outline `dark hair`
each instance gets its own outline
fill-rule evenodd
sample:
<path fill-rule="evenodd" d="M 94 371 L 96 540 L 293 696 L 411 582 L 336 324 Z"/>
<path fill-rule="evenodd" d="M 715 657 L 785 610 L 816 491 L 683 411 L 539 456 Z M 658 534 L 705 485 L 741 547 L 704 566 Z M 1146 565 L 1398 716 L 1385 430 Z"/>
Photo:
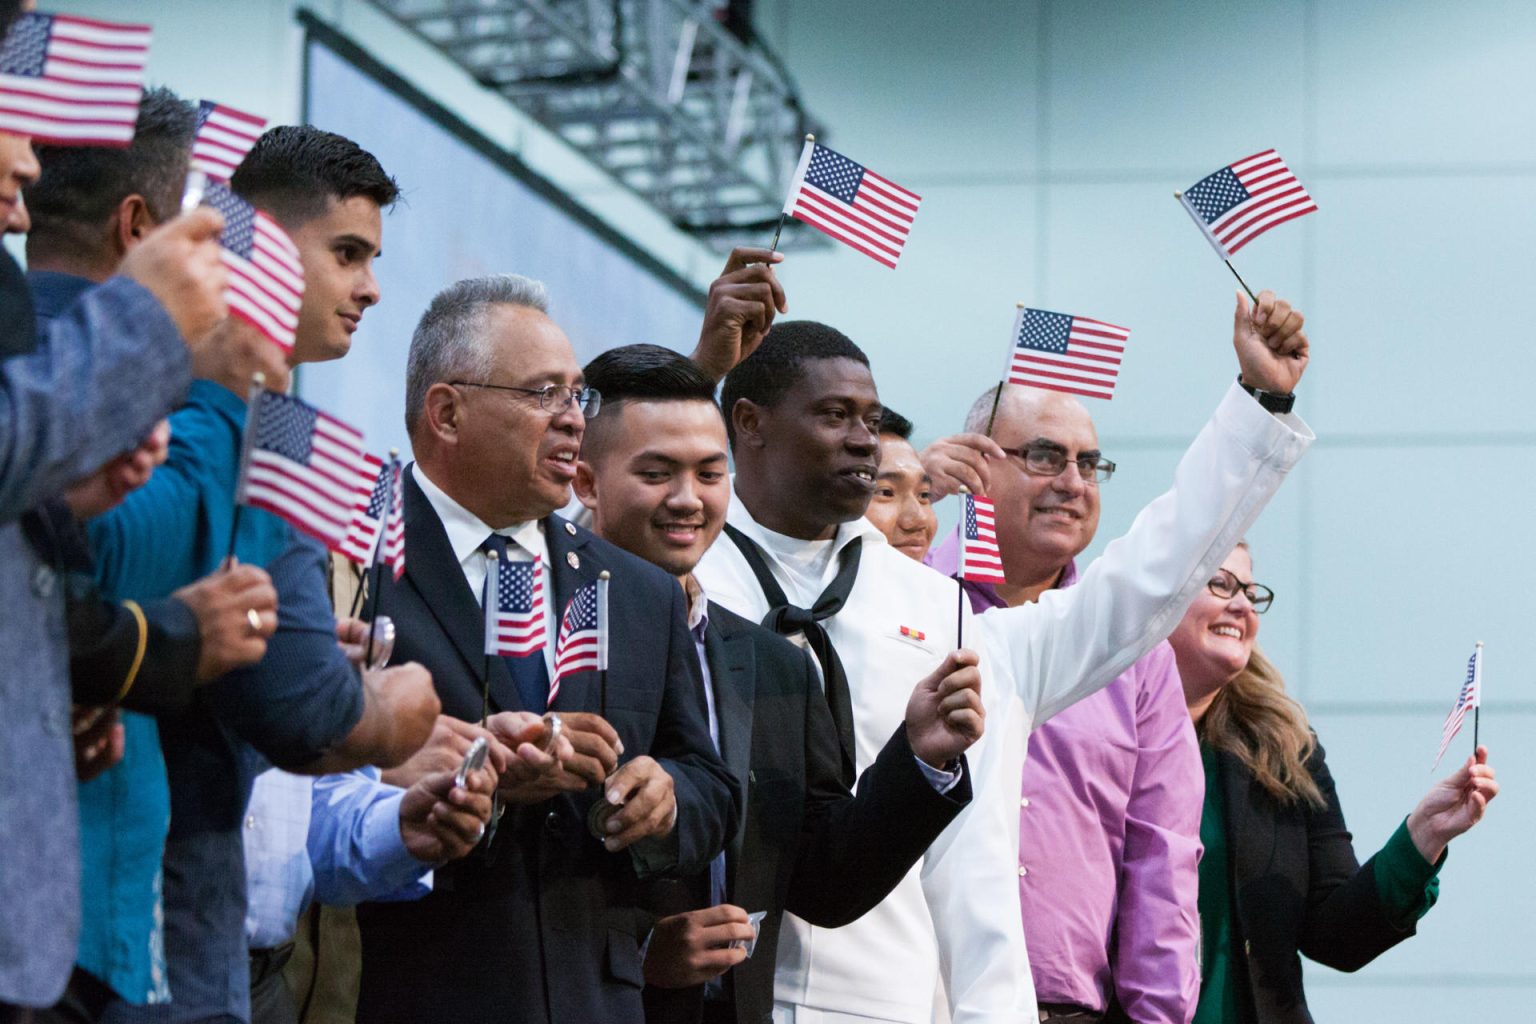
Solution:
<path fill-rule="evenodd" d="M 869 366 L 868 358 L 850 339 L 833 327 L 814 321 L 789 321 L 775 324 L 755 351 L 730 371 L 724 381 L 720 403 L 724 412 L 730 441 L 734 449 L 735 433 L 732 412 L 739 399 L 747 399 L 760 406 L 771 407 L 802 377 L 802 365 L 808 360 L 844 358 Z"/>
<path fill-rule="evenodd" d="M 715 382 L 690 359 L 671 349 L 651 344 L 632 344 L 604 351 L 588 363 L 583 372 L 585 383 L 603 396 L 600 414 L 588 422 L 583 441 L 583 452 L 589 452 L 603 443 L 623 407 L 631 402 L 706 402 L 718 410 L 715 400 Z"/>
<path fill-rule="evenodd" d="M 232 176 L 231 190 L 269 213 L 290 230 L 325 213 L 331 201 L 363 196 L 372 200 L 381 208 L 390 208 L 399 197 L 399 186 L 384 170 L 376 158 L 350 139 L 307 125 L 286 125 L 270 129 L 262 135 Z"/>
<path fill-rule="evenodd" d="M 651 344 L 632 344 L 604 351 L 588 363 L 583 372 L 586 384 L 602 393 L 604 408 L 630 400 L 701 400 L 714 402 L 715 383 L 694 362 L 674 350 Z"/>
<path fill-rule="evenodd" d="M 100 246 L 103 226 L 121 202 L 135 193 L 144 199 L 151 217 L 158 223 L 176 215 L 184 188 L 197 121 L 197 108 L 164 87 L 145 91 L 139 108 L 133 141 L 126 147 L 37 145 L 35 149 L 42 170 L 38 181 L 24 190 L 33 225 L 28 240 L 29 253 L 67 254 Z"/>
<path fill-rule="evenodd" d="M 909 419 L 887 406 L 883 408 L 878 428 L 878 433 L 893 435 L 909 442 L 915 425 Z"/>

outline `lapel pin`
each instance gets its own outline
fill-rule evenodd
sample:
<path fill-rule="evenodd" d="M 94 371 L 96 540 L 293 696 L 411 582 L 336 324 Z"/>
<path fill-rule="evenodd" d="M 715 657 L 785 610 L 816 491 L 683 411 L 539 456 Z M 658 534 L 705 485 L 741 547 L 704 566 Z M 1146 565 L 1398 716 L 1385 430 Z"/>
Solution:
<path fill-rule="evenodd" d="M 577 534 L 577 528 L 573 523 L 567 522 L 564 524 L 566 532 L 573 537 Z"/>
<path fill-rule="evenodd" d="M 569 552 L 566 557 L 567 563 L 573 569 L 579 569 L 581 562 L 579 556 L 574 552 Z"/>

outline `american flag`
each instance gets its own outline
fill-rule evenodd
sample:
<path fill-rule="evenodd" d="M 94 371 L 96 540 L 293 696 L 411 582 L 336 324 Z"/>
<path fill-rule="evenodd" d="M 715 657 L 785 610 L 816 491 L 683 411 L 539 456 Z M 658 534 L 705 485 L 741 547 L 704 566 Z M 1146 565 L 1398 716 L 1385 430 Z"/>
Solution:
<path fill-rule="evenodd" d="M 962 494 L 961 553 L 961 577 L 966 580 L 994 584 L 1006 584 L 997 538 L 994 502 L 985 496 Z"/>
<path fill-rule="evenodd" d="M 1112 398 L 1130 329 L 1083 317 L 1021 307 L 1016 317 L 1011 341 L 1009 363 L 1005 376 L 1006 382 L 1104 399 Z"/>
<path fill-rule="evenodd" d="M 541 561 L 513 561 L 506 559 L 494 559 L 490 564 L 484 597 L 486 654 L 521 657 L 543 651 L 546 631 Z"/>
<path fill-rule="evenodd" d="M 1481 689 L 1481 661 L 1482 645 L 1480 642 L 1469 660 L 1466 679 L 1457 699 L 1455 706 L 1443 725 L 1441 742 L 1435 761 L 1435 768 L 1439 764 L 1447 748 L 1459 731 L 1468 710 L 1480 707 Z"/>
<path fill-rule="evenodd" d="M 1314 201 L 1275 151 L 1270 149 L 1238 161 L 1207 176 L 1181 194 L 1181 202 L 1222 258 L 1228 259 L 1254 238 L 1275 226 L 1318 209 Z"/>
<path fill-rule="evenodd" d="M 403 516 L 401 509 L 400 466 L 398 457 L 392 455 L 388 462 L 365 452 L 364 457 L 373 476 L 374 482 L 366 507 L 356 510 L 341 546 L 341 553 L 361 565 L 390 564 L 395 580 L 399 579 L 404 570 Z"/>
<path fill-rule="evenodd" d="M 208 100 L 200 102 L 196 134 L 194 138 L 191 165 L 193 169 L 203 171 L 213 180 L 226 181 L 231 179 L 236 169 L 261 135 L 266 124 L 266 119 Z"/>
<path fill-rule="evenodd" d="M 0 46 L 0 130 L 50 144 L 126 147 L 134 137 L 151 36 L 148 25 L 117 23 L 71 16 L 24 13 L 16 19 Z"/>
<path fill-rule="evenodd" d="M 904 246 L 920 202 L 919 196 L 877 175 L 839 153 L 807 139 L 783 211 L 894 269 Z"/>
<path fill-rule="evenodd" d="M 366 508 L 376 476 L 362 447 L 362 434 L 352 427 L 294 397 L 257 388 L 248 413 L 245 448 L 237 490 L 237 502 L 273 512 L 327 545 L 332 550 L 340 551 L 356 511 Z"/>
<path fill-rule="evenodd" d="M 221 257 L 228 271 L 227 299 L 230 313 L 252 325 L 286 352 L 293 348 L 304 287 L 304 271 L 298 250 L 285 231 L 269 216 L 237 196 L 223 184 L 209 183 L 203 195 L 203 202 L 214 207 L 226 218 L 221 240 Z"/>
<path fill-rule="evenodd" d="M 606 667 L 604 657 L 606 645 L 602 642 L 606 616 L 606 601 L 601 599 L 598 582 L 578 589 L 567 606 L 563 615 L 556 645 L 554 674 L 549 693 L 548 704 L 553 705 L 563 678 L 580 671 L 593 671 Z"/>

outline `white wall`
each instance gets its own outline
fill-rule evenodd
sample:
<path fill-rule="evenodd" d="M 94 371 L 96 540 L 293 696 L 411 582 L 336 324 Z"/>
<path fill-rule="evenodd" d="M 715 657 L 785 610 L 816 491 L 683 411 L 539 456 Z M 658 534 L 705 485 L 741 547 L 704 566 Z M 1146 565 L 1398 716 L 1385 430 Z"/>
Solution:
<path fill-rule="evenodd" d="M 826 141 L 925 197 L 905 258 L 894 272 L 848 250 L 796 256 L 782 268 L 793 315 L 834 322 L 870 351 L 883 396 L 929 437 L 956 429 L 971 398 L 995 379 L 1015 301 L 1104 319 L 1134 328 L 1118 399 L 1092 404 L 1105 450 L 1123 469 L 1105 490 L 1104 538 L 1123 532 L 1137 508 L 1166 485 L 1177 456 L 1235 371 L 1229 348 L 1232 281 L 1170 195 L 1225 162 L 1274 145 L 1308 185 L 1322 211 L 1259 239 L 1236 261 L 1252 285 L 1277 289 L 1307 312 L 1316 355 L 1298 406 L 1321 439 L 1254 533 L 1259 576 L 1280 594 L 1263 639 L 1314 716 L 1363 855 L 1371 854 L 1432 780 L 1427 768 L 1473 641 L 1488 642 L 1486 738 L 1506 786 L 1487 824 L 1456 846 L 1443 873 L 1442 901 L 1410 941 L 1352 978 L 1309 966 L 1309 989 L 1317 1019 L 1411 1022 L 1512 1014 L 1536 997 L 1536 896 L 1526 859 L 1536 820 L 1536 750 L 1524 742 L 1536 724 L 1536 632 L 1529 629 L 1536 555 L 1523 533 L 1536 492 L 1536 423 L 1527 401 L 1532 328 L 1527 310 L 1536 219 L 1536 5 L 1507 0 L 1365 2 L 1361 0 L 951 0 L 759 0 L 760 20 L 799 80 L 809 108 L 830 126 Z M 145 0 L 133 12 L 158 25 L 153 71 L 169 85 L 284 117 L 298 112 L 298 36 L 287 0 Z M 327 0 L 310 6 L 701 284 L 718 263 L 359 0 Z M 60 9 L 124 17 L 123 3 L 60 1 Z"/>

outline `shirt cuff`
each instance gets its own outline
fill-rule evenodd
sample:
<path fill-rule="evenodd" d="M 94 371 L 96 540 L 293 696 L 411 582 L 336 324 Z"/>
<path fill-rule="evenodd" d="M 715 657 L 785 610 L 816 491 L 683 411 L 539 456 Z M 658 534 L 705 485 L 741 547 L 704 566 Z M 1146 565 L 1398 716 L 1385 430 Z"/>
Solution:
<path fill-rule="evenodd" d="M 1438 898 L 1438 873 L 1446 858 L 1444 854 L 1436 864 L 1428 863 L 1413 843 L 1405 818 L 1374 859 L 1373 871 L 1378 895 L 1389 918 L 1395 926 L 1405 930 L 1428 912 Z"/>
<path fill-rule="evenodd" d="M 941 794 L 947 795 L 960 781 L 963 775 L 963 762 L 953 772 L 933 767 L 914 755 L 916 761 L 925 778 L 935 790 Z"/>
<path fill-rule="evenodd" d="M 394 901 L 415 899 L 431 891 L 431 865 L 415 858 L 406 847 L 400 829 L 400 810 L 404 794 L 403 790 L 378 801 L 369 807 L 363 826 L 362 846 L 367 869 L 368 898 L 377 901 Z"/>

